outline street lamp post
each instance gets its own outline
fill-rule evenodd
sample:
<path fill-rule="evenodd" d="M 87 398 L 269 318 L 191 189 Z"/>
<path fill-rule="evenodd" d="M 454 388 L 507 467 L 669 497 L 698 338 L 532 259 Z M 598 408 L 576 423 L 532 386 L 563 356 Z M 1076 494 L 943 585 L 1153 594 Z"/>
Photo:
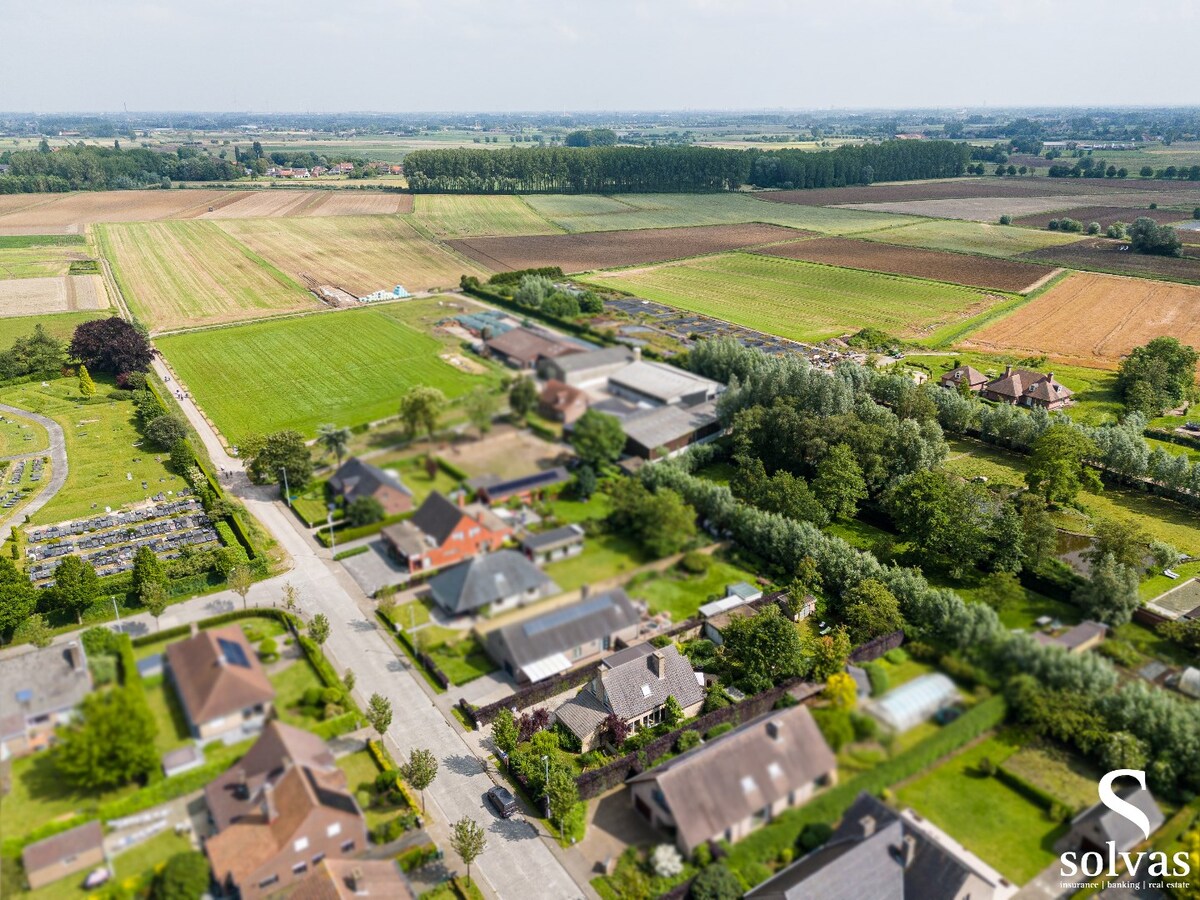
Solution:
<path fill-rule="evenodd" d="M 117 629 L 115 630 L 120 630 L 120 618 L 116 595 L 112 595 L 111 599 L 114 609 L 114 613 L 116 621 Z"/>
<path fill-rule="evenodd" d="M 327 506 L 327 520 L 329 529 L 331 552 L 336 552 L 336 545 L 333 525 L 332 514 L 335 508 L 335 504 L 330 502 Z"/>
<path fill-rule="evenodd" d="M 544 754 L 541 758 L 544 764 L 545 776 L 544 774 L 543 800 L 546 816 L 549 817 L 549 803 L 548 788 L 549 766 L 549 756 Z"/>
<path fill-rule="evenodd" d="M 290 495 L 287 478 L 286 467 L 280 466 L 284 484 L 284 496 L 289 508 L 292 505 Z"/>

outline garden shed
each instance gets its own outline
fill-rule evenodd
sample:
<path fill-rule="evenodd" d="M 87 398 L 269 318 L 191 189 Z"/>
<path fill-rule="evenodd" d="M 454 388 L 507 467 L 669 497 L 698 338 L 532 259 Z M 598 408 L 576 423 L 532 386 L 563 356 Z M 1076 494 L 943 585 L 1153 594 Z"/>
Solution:
<path fill-rule="evenodd" d="M 926 721 L 942 709 L 955 703 L 959 698 L 959 692 L 949 677 L 940 673 L 928 673 L 892 690 L 868 707 L 869 711 L 884 724 L 898 733 L 902 733 Z"/>

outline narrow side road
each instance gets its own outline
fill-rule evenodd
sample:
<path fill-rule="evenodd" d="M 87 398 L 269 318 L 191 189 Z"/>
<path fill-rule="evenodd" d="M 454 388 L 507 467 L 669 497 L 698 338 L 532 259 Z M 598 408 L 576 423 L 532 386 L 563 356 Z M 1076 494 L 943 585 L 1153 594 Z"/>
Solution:
<path fill-rule="evenodd" d="M 40 456 L 48 454 L 51 460 L 50 479 L 36 497 L 16 511 L 23 521 L 25 516 L 31 516 L 40 510 L 55 496 L 65 483 L 68 473 L 68 461 L 65 446 L 64 434 L 58 423 L 47 417 L 16 407 L 0 403 L 0 412 L 9 413 L 33 420 L 47 429 L 49 437 L 49 448 L 46 454 L 40 453 L 29 454 L 25 456 Z M 0 542 L 7 541 L 13 524 L 11 520 L 0 528 Z"/>

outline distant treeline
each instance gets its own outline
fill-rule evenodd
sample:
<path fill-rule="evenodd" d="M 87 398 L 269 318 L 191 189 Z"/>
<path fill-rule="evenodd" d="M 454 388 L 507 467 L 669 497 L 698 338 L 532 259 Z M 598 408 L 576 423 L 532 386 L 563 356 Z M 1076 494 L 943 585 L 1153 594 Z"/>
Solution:
<path fill-rule="evenodd" d="M 41 150 L 0 153 L 0 162 L 9 165 L 8 173 L 0 176 L 0 194 L 129 189 L 168 186 L 174 181 L 217 181 L 234 179 L 244 174 L 242 167 L 231 161 L 210 156 L 190 147 L 182 147 L 172 152 L 76 145 L 52 151 L 44 141 Z"/>
<path fill-rule="evenodd" d="M 500 150 L 449 149 L 415 151 L 405 158 L 405 169 L 411 190 L 426 193 L 584 193 L 715 192 L 735 190 L 744 185 L 780 188 L 823 188 L 887 181 L 948 177 L 963 174 L 970 151 L 966 145 L 945 141 L 894 141 L 813 152 L 794 150 L 734 150 L 686 146 L 629 147 L 547 147 Z"/>

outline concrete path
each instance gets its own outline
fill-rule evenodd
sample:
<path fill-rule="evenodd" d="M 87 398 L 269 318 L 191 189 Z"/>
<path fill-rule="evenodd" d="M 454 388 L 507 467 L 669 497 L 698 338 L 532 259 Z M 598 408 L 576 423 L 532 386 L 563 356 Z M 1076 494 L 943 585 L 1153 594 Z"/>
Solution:
<path fill-rule="evenodd" d="M 68 463 L 63 432 L 59 424 L 47 417 L 16 407 L 0 403 L 0 412 L 11 413 L 34 421 L 46 428 L 49 436 L 49 450 L 27 454 L 23 457 L 9 457 L 10 459 L 49 455 L 51 460 L 50 479 L 36 497 L 15 511 L 23 520 L 24 516 L 31 516 L 44 507 L 57 493 L 66 481 L 68 470 Z M 6 541 L 12 529 L 13 520 L 0 527 L 0 542 Z"/>

